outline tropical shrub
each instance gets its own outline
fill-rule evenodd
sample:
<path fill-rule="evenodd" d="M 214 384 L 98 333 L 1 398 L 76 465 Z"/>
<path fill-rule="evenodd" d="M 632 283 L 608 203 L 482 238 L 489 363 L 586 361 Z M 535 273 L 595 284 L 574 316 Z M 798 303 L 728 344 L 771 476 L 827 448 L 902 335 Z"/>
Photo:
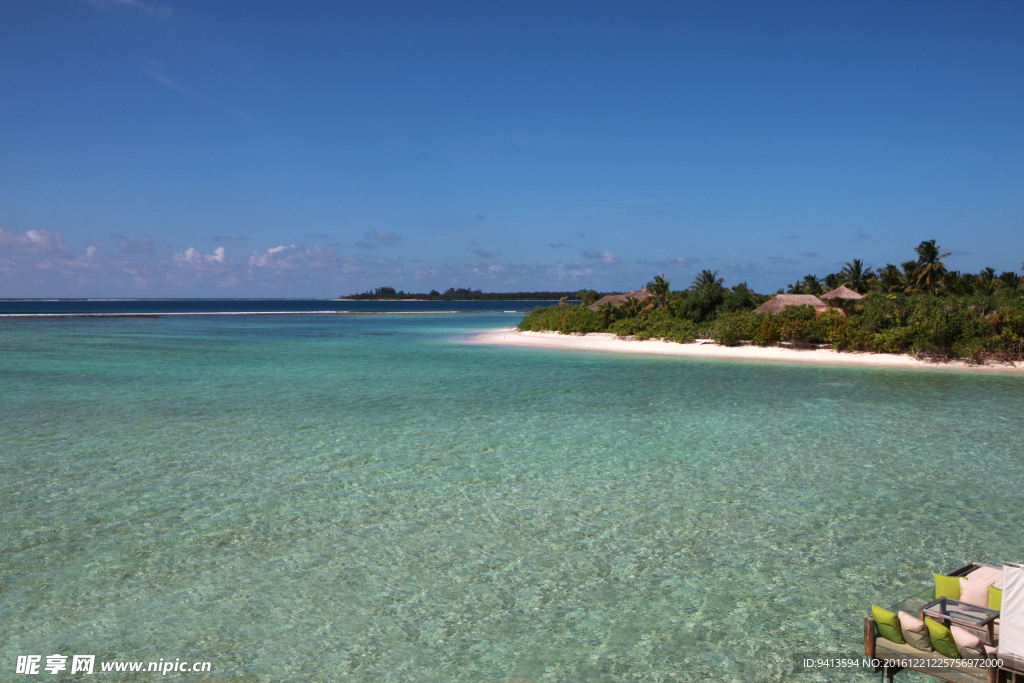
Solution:
<path fill-rule="evenodd" d="M 704 272 L 691 289 L 681 292 L 663 292 L 663 297 L 606 306 L 598 313 L 584 306 L 539 306 L 519 323 L 520 330 L 553 330 L 563 333 L 609 332 L 640 339 L 661 338 L 685 343 L 700 337 L 711 337 L 717 344 L 734 345 L 744 341 L 765 347 L 783 342 L 802 344 L 828 344 L 838 350 L 847 350 L 923 354 L 936 358 L 955 357 L 978 361 L 988 358 L 1017 361 L 1024 360 L 1024 299 L 1014 278 L 992 279 L 986 291 L 975 285 L 974 293 L 962 296 L 875 290 L 860 301 L 844 303 L 844 313 L 834 308 L 819 313 L 811 306 L 791 306 L 776 314 L 756 314 L 744 307 L 752 306 L 764 299 L 741 284 L 728 291 L 712 272 Z M 932 289 L 936 292 L 948 289 L 937 280 Z"/>
<path fill-rule="evenodd" d="M 518 329 L 523 331 L 532 330 L 537 331 L 544 330 L 557 331 L 563 334 L 596 332 L 604 330 L 604 324 L 600 315 L 583 305 L 574 306 L 538 306 L 518 324 Z"/>
<path fill-rule="evenodd" d="M 716 322 L 712 330 L 712 337 L 716 344 L 724 346 L 735 346 L 741 341 L 743 337 L 741 328 L 733 316 L 722 316 Z"/>

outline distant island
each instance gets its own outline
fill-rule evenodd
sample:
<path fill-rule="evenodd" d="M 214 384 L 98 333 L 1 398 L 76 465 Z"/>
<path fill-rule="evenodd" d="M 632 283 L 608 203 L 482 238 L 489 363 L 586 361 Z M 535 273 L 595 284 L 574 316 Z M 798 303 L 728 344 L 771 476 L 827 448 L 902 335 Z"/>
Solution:
<path fill-rule="evenodd" d="M 386 286 L 359 294 L 338 297 L 342 300 L 415 300 L 438 301 L 472 300 L 491 301 L 513 300 L 520 301 L 555 301 L 564 300 L 574 302 L 580 300 L 579 292 L 568 292 L 564 291 L 552 292 L 547 291 L 529 292 L 484 292 L 480 289 L 458 288 L 449 288 L 443 293 L 433 290 L 428 293 L 409 293 Z"/>
<path fill-rule="evenodd" d="M 1014 363 L 1024 361 L 1024 278 L 1014 272 L 997 273 L 989 267 L 976 274 L 948 270 L 942 259 L 948 256 L 930 239 L 913 248 L 919 258 L 898 265 L 888 264 L 876 272 L 855 258 L 840 271 L 821 278 L 810 274 L 771 297 L 751 291 L 744 282 L 727 289 L 716 271 L 704 270 L 686 290 L 672 291 L 664 275 L 658 275 L 639 290 L 603 296 L 592 290 L 580 292 L 581 305 L 538 306 L 517 325 L 520 331 L 555 331 L 564 334 L 606 333 L 639 340 L 658 339 L 680 343 L 708 340 L 723 346 L 749 345 L 768 347 L 783 345 L 799 348 L 830 347 L 835 350 L 903 354 L 940 361 L 958 359 L 974 363 L 995 362 Z"/>

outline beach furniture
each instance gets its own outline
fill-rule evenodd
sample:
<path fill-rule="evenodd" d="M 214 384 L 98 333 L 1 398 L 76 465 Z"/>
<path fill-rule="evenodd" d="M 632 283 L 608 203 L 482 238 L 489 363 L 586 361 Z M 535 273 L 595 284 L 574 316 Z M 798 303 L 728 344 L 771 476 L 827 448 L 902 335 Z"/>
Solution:
<path fill-rule="evenodd" d="M 922 620 L 927 617 L 939 622 L 948 622 L 975 629 L 983 629 L 985 634 L 985 643 L 995 646 L 994 627 L 995 620 L 1000 616 L 1000 611 L 979 606 L 945 597 L 933 600 L 920 608 L 918 618 Z"/>
<path fill-rule="evenodd" d="M 1000 567 L 972 562 L 946 574 L 935 574 L 935 585 L 886 609 L 873 606 L 871 615 L 864 619 L 864 655 L 872 660 L 875 669 L 891 682 L 896 674 L 908 668 L 953 683 L 1024 683 L 1024 565 L 1006 562 Z"/>

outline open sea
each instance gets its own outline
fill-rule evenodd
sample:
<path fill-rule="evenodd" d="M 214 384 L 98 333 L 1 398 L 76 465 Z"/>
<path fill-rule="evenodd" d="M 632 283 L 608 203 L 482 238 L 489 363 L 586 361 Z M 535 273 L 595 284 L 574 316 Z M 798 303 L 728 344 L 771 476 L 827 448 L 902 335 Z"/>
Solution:
<path fill-rule="evenodd" d="M 806 655 L 860 656 L 863 617 L 872 603 L 887 607 L 931 585 L 931 575 L 976 561 L 1023 560 L 1024 376 L 929 370 L 837 367 L 479 346 L 464 342 L 473 332 L 516 324 L 526 302 L 94 302 L 2 302 L 2 313 L 203 313 L 152 317 L 0 317 L 0 681 L 36 679 L 14 674 L 18 655 L 95 654 L 98 681 L 379 682 L 847 681 L 871 677 L 857 671 L 796 673 L 796 659 Z M 207 674 L 99 673 L 100 661 L 211 661 Z M 302 311 L 409 311 L 408 315 L 342 315 Z M 81 681 L 92 677 L 41 671 L 40 680 Z M 214 315 L 276 310 L 292 315 Z"/>

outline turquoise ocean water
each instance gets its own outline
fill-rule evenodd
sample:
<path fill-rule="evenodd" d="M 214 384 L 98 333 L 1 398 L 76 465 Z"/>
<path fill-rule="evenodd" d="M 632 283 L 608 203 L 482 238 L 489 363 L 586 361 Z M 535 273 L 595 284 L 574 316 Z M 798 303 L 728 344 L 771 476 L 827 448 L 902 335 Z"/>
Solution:
<path fill-rule="evenodd" d="M 213 673 L 165 677 L 193 681 L 846 681 L 864 674 L 792 673 L 799 653 L 859 654 L 863 616 L 872 602 L 886 607 L 930 584 L 932 574 L 971 561 L 1021 560 L 1024 377 L 936 371 L 819 367 L 477 346 L 460 341 L 472 331 L 515 324 L 515 314 L 371 316 L 292 315 L 0 321 L 0 511 L 0 680 L 14 680 L 17 654 L 95 654 L 98 660 L 208 659 Z M 88 680 L 81 676 L 43 675 L 48 680 Z M 122 680 L 155 680 L 155 674 L 134 674 Z"/>

